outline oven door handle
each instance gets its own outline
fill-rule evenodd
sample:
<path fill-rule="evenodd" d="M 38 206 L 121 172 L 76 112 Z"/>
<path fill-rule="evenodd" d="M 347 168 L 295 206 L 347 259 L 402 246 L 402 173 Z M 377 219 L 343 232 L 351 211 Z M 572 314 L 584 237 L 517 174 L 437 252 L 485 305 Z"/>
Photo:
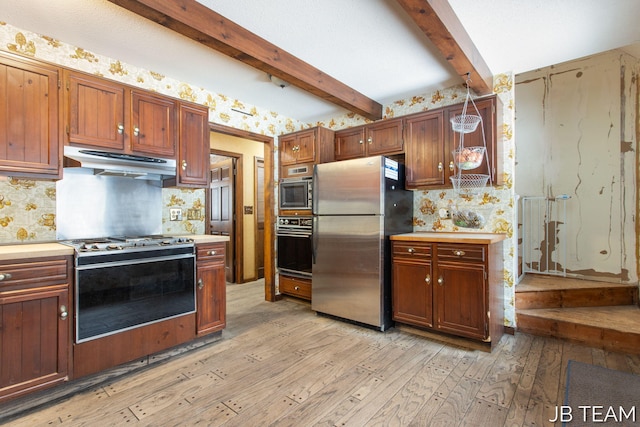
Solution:
<path fill-rule="evenodd" d="M 181 254 L 177 255 L 159 256 L 154 257 L 133 259 L 116 261 L 101 262 L 97 262 L 92 264 L 87 264 L 75 267 L 75 269 L 80 271 L 85 270 L 99 268 L 114 267 L 155 262 L 168 261 L 187 258 L 195 258 L 195 254 Z"/>
<path fill-rule="evenodd" d="M 312 233 L 310 232 L 302 232 L 298 233 L 294 232 L 276 232 L 276 237 L 280 236 L 285 237 L 301 237 L 305 238 L 307 237 L 311 237 Z"/>

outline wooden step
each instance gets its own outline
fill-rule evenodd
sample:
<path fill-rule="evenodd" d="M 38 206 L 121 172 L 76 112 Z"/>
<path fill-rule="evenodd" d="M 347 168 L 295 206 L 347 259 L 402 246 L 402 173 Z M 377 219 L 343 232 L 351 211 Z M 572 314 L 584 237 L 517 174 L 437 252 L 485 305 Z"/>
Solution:
<path fill-rule="evenodd" d="M 516 285 L 515 310 L 542 308 L 611 306 L 626 305 L 638 305 L 638 286 L 634 284 L 624 284 L 551 276 L 528 274 Z"/>
<path fill-rule="evenodd" d="M 540 336 L 547 336 L 559 338 L 598 348 L 625 353 L 640 354 L 640 307 L 633 305 L 624 306 L 590 307 L 531 309 L 516 310 L 516 319 L 518 331 Z"/>

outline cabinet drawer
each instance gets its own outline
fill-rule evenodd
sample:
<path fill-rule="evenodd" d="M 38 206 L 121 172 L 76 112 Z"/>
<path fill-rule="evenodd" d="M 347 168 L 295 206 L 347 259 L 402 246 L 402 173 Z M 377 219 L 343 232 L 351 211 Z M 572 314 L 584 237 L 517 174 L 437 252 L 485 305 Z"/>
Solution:
<path fill-rule="evenodd" d="M 284 276 L 279 276 L 279 287 L 280 293 L 291 295 L 306 299 L 311 301 L 311 280 L 302 279 Z"/>
<path fill-rule="evenodd" d="M 430 259 L 432 254 L 431 249 L 431 244 L 422 242 L 394 241 L 392 243 L 392 254 L 393 258 L 412 259 Z"/>
<path fill-rule="evenodd" d="M 213 262 L 224 262 L 225 258 L 225 245 L 227 244 L 220 242 L 222 243 L 205 244 L 201 244 L 196 246 L 196 258 L 198 263 Z"/>
<path fill-rule="evenodd" d="M 67 258 L 57 259 L 42 261 L 28 261 L 17 263 L 6 263 L 0 264 L 0 292 L 14 290 L 23 289 L 36 286 L 39 287 L 47 285 L 60 284 L 67 284 L 71 279 L 69 269 L 70 269 L 71 257 Z"/>
<path fill-rule="evenodd" d="M 481 245 L 457 244 L 447 244 L 443 243 L 437 245 L 437 256 L 438 260 L 455 261 L 478 262 L 484 262 L 486 254 L 485 247 Z"/>

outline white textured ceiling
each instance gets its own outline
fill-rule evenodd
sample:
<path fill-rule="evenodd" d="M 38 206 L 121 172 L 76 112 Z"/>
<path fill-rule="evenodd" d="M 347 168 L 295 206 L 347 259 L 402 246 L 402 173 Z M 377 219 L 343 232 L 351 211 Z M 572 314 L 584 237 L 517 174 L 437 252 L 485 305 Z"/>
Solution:
<path fill-rule="evenodd" d="M 382 104 L 461 82 L 453 70 L 393 0 L 198 0 L 203 4 Z M 272 110 L 289 117 L 309 122 L 322 120 L 345 111 L 292 86 L 282 89 L 270 83 L 265 74 L 224 56 L 103 0 L 1 0 L 0 5 L 0 20 L 22 29 L 53 37 L 66 43 L 238 99 L 248 104 Z M 452 6 L 493 73 L 512 71 L 518 73 L 636 43 L 628 52 L 640 56 L 640 0 L 449 0 Z"/>

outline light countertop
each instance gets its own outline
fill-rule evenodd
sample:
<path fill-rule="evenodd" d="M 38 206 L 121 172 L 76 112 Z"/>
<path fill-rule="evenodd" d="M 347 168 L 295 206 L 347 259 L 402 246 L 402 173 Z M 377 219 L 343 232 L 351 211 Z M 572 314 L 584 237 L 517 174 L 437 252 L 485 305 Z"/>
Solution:
<path fill-rule="evenodd" d="M 389 236 L 391 240 L 427 242 L 438 243 L 458 243 L 481 244 L 490 244 L 499 242 L 507 238 L 506 234 L 490 233 L 454 232 L 414 232 L 410 233 L 401 234 Z"/>
<path fill-rule="evenodd" d="M 53 256 L 72 256 L 74 253 L 74 249 L 66 245 L 54 242 L 46 243 L 13 244 L 9 245 L 0 245 L 0 261 Z M 193 239 L 196 244 L 223 242 L 229 241 L 229 236 L 209 235 L 180 235 L 180 237 L 187 237 Z"/>

